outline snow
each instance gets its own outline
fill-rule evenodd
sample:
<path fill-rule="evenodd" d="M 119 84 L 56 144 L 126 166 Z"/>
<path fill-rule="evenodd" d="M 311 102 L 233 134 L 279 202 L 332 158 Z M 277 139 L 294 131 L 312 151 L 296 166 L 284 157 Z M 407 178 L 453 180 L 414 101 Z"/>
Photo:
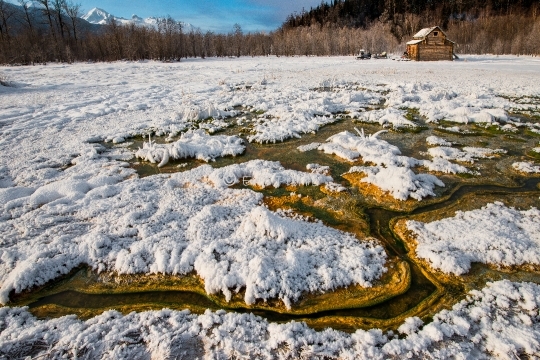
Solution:
<path fill-rule="evenodd" d="M 472 262 L 506 266 L 529 264 L 540 264 L 540 211 L 536 208 L 520 211 L 498 202 L 494 202 L 479 209 L 465 212 L 458 211 L 454 217 L 428 223 L 424 223 L 416 221 L 408 221 L 407 226 L 415 235 L 417 243 L 416 252 L 417 256 L 428 261 L 432 267 L 445 273 L 459 275 L 466 273 L 470 268 Z"/>
<path fill-rule="evenodd" d="M 255 126 L 254 130 L 256 134 L 248 136 L 248 140 L 251 142 L 264 143 L 272 143 L 281 142 L 290 138 L 301 138 L 301 134 L 312 133 L 317 131 L 322 126 L 333 123 L 337 119 L 327 116 L 317 116 L 303 115 L 291 113 L 290 115 L 282 116 L 279 118 L 270 120 Z"/>
<path fill-rule="evenodd" d="M 130 25 L 143 26 L 157 29 L 159 20 L 165 20 L 154 17 L 142 18 L 134 14 L 132 16 L 129 20 L 122 17 L 117 17 L 100 8 L 93 8 L 81 17 L 81 18 L 93 24 L 104 25 L 109 24 L 113 20 L 118 24 L 126 25 Z M 186 23 L 182 22 L 178 22 L 182 27 L 184 33 L 190 32 L 191 30 L 195 30 L 191 24 Z"/>
<path fill-rule="evenodd" d="M 533 283 L 515 283 L 506 280 L 486 284 L 484 289 L 471 291 L 466 298 L 448 310 L 442 310 L 434 316 L 432 322 L 425 324 L 418 317 L 408 318 L 398 329 L 404 336 L 398 339 L 392 332 L 384 332 L 378 329 L 358 330 L 351 334 L 329 329 L 315 331 L 302 322 L 273 323 L 252 314 L 227 313 L 222 310 L 196 315 L 188 311 L 158 310 L 123 315 L 113 310 L 84 321 L 71 316 L 39 321 L 24 308 L 0 307 L 0 354 L 8 358 L 42 357 L 57 358 L 65 356 L 110 359 L 154 358 L 203 358 L 210 359 L 239 357 L 264 359 L 289 358 L 369 359 L 408 358 L 514 359 L 521 357 L 535 357 L 540 351 L 540 324 L 538 315 L 540 304 L 540 286 Z"/>
<path fill-rule="evenodd" d="M 392 196 L 398 200 L 406 200 L 410 197 L 419 201 L 428 196 L 437 196 L 433 191 L 435 186 L 444 187 L 444 183 L 433 175 L 427 174 L 416 174 L 410 169 L 406 167 L 389 166 L 387 167 L 352 167 L 349 172 L 361 172 L 368 175 L 360 181 L 375 185 L 384 191 L 388 191 Z"/>
<path fill-rule="evenodd" d="M 395 199 L 403 201 L 410 197 L 419 201 L 428 196 L 436 196 L 434 190 L 435 186 L 445 187 L 444 183 L 435 176 L 430 174 L 415 174 L 410 167 L 422 166 L 430 171 L 455 174 L 460 173 L 478 174 L 463 166 L 452 163 L 447 160 L 464 159 L 470 160 L 480 157 L 488 158 L 493 154 L 504 153 L 504 150 L 494 150 L 478 148 L 464 148 L 465 152 L 447 147 L 438 147 L 429 149 L 428 153 L 433 156 L 433 160 L 421 160 L 410 157 L 402 156 L 399 148 L 377 137 L 386 131 L 382 130 L 372 135 L 365 135 L 363 130 L 356 129 L 358 136 L 346 131 L 331 136 L 326 143 L 321 144 L 316 148 L 328 154 L 333 154 L 348 161 L 353 162 L 361 157 L 364 162 L 373 163 L 375 166 L 352 166 L 348 173 L 360 172 L 368 175 L 360 180 L 374 185 L 382 190 L 390 193 Z M 301 150 L 314 148 L 317 143 L 304 146 Z M 426 141 L 445 141 L 433 136 Z"/>
<path fill-rule="evenodd" d="M 80 264 L 88 264 L 98 272 L 183 274 L 192 271 L 204 278 L 208 293 L 230 293 L 245 285 L 245 302 L 275 298 L 291 305 L 303 291 L 324 291 L 357 283 L 367 287 L 385 271 L 386 258 L 382 246 L 301 218 L 286 218 L 261 206 L 261 194 L 244 187 L 314 186 L 339 187 L 328 175 L 289 170 L 274 162 L 252 161 L 216 169 L 207 164 L 179 174 L 139 177 L 126 161 L 135 155 L 126 146 L 132 137 L 153 135 L 156 162 L 164 160 L 163 148 L 173 149 L 175 144 L 159 145 L 185 133 L 221 143 L 215 153 L 199 140 L 197 153 L 181 152 L 210 159 L 227 154 L 225 146 L 240 150 L 240 137 L 221 138 L 210 134 L 240 121 L 248 133 L 244 140 L 264 143 L 304 137 L 342 118 L 340 114 L 390 116 L 381 126 L 402 122 L 403 108 L 415 109 L 429 120 L 520 127 L 539 133 L 538 123 L 516 121 L 507 114 L 537 108 L 533 102 L 538 96 L 538 59 L 525 56 L 464 56 L 468 61 L 422 63 L 389 61 L 357 63 L 352 57 L 269 57 L 261 58 L 187 59 L 177 63 L 137 62 L 53 64 L 1 69 L 17 87 L 0 87 L 0 297 L 5 303 L 11 291 L 19 292 L 58 278 Z M 198 316 L 177 312 L 147 312 L 122 316 L 112 311 L 84 322 L 71 317 L 40 322 L 23 310 L 3 307 L 0 345 L 2 356 L 25 357 L 30 343 L 45 344 L 55 353 L 89 351 L 89 357 L 134 358 L 175 354 L 203 343 L 211 357 L 229 356 L 235 347 L 255 357 L 270 357 L 283 350 L 298 358 L 303 350 L 342 358 L 449 357 L 458 353 L 474 358 L 499 356 L 506 359 L 522 352 L 538 354 L 537 303 L 537 285 L 498 283 L 471 295 L 471 306 L 435 316 L 432 327 L 411 323 L 401 330 L 411 334 L 399 340 L 374 329 L 349 335 L 330 330 L 318 334 L 300 323 L 270 324 L 251 315 L 214 313 Z M 321 144 L 299 147 L 299 151 L 319 149 L 353 162 L 362 160 L 368 177 L 397 197 L 421 197 L 434 191 L 437 181 L 416 169 L 452 173 L 470 171 L 442 156 L 427 161 L 401 155 L 398 148 L 380 138 L 341 133 Z M 498 154 L 464 148 L 457 153 L 468 160 Z M 522 259 L 510 251 L 500 253 L 505 262 Z M 539 166 L 529 162 L 517 164 L 517 169 L 535 169 Z M 382 175 L 387 172 L 396 175 L 394 185 Z M 445 130 L 467 131 L 454 126 Z M 500 306 L 494 298 L 511 305 Z M 513 239 L 504 249 L 513 249 Z"/>
<path fill-rule="evenodd" d="M 465 147 L 461 150 L 454 148 L 446 146 L 440 146 L 438 147 L 433 147 L 428 149 L 428 154 L 435 158 L 439 158 L 447 160 L 454 160 L 462 162 L 474 163 L 476 159 L 482 158 L 487 159 L 493 158 L 495 155 L 504 154 L 507 152 L 503 149 L 493 149 L 473 147 Z"/>
<path fill-rule="evenodd" d="M 453 145 L 452 142 L 450 142 L 442 138 L 435 136 L 430 136 L 426 138 L 426 141 L 429 146 L 430 145 L 435 146 L 433 145 L 446 146 L 448 147 Z"/>
<path fill-rule="evenodd" d="M 309 144 L 300 146 L 297 149 L 301 152 L 305 152 L 317 149 L 321 144 L 322 143 L 314 142 Z"/>
<path fill-rule="evenodd" d="M 513 168 L 517 171 L 525 173 L 540 173 L 540 166 L 536 165 L 535 165 L 531 162 L 517 162 L 512 164 Z"/>
<path fill-rule="evenodd" d="M 313 173 L 319 174 L 328 175 L 330 168 L 329 166 L 325 166 L 317 164 L 307 164 L 306 167 L 306 169 L 311 171 Z"/>
<path fill-rule="evenodd" d="M 405 118 L 406 111 L 390 108 L 385 109 L 376 110 L 360 113 L 358 117 L 360 121 L 370 123 L 378 123 L 381 125 L 390 125 L 394 128 L 397 129 L 406 127 L 410 128 L 414 128 L 418 126 L 417 124 Z"/>
<path fill-rule="evenodd" d="M 387 104 L 394 108 L 414 108 L 419 110 L 420 115 L 425 116 L 429 122 L 436 122 L 443 120 L 464 124 L 473 123 L 486 123 L 490 124 L 509 121 L 507 111 L 516 107 L 509 100 L 491 95 L 494 90 L 473 85 L 469 90 L 455 88 L 445 89 L 440 83 L 435 86 L 431 84 L 407 83 L 409 84 L 392 84 L 392 91 L 388 97 Z"/>
<path fill-rule="evenodd" d="M 208 162 L 213 161 L 216 157 L 231 156 L 235 156 L 244 152 L 245 148 L 242 139 L 236 136 L 227 136 L 223 135 L 215 136 L 208 136 L 204 130 L 200 129 L 195 131 L 189 131 L 182 134 L 179 140 L 169 145 L 160 145 L 153 142 L 149 136 L 149 142 L 144 142 L 143 148 L 138 150 L 135 155 L 138 158 L 154 163 L 159 163 L 159 167 L 163 166 L 168 163 L 170 158 L 177 160 L 177 159 L 194 158 Z"/>
<path fill-rule="evenodd" d="M 49 281 L 81 264 L 88 264 L 98 271 L 115 271 L 122 274 L 145 273 L 185 274 L 195 270 L 204 280 L 206 291 L 210 294 L 222 292 L 228 301 L 235 289 L 245 287 L 245 302 L 252 305 L 257 299 L 279 298 L 289 307 L 304 292 L 326 291 L 353 284 L 368 287 L 385 272 L 386 256 L 382 247 L 370 241 L 359 241 L 353 236 L 327 227 L 322 224 L 281 218 L 260 205 L 262 195 L 247 189 L 228 189 L 230 185 L 241 182 L 262 187 L 288 185 L 319 185 L 332 181 L 328 176 L 285 169 L 277 162 L 255 160 L 215 169 L 207 165 L 185 172 L 171 175 L 125 180 L 131 172 L 121 167 L 114 168 L 105 174 L 90 175 L 85 181 L 73 168 L 67 169 L 72 178 L 49 183 L 36 189 L 18 189 L 4 193 L 6 213 L 9 217 L 0 224 L 3 235 L 0 253 L 0 301 L 6 303 L 11 290 L 18 292 Z M 78 164 L 91 172 L 91 160 Z"/>
<path fill-rule="evenodd" d="M 325 184 L 325 188 L 327 191 L 336 193 L 343 192 L 347 190 L 347 188 L 337 183 L 333 182 L 328 182 L 330 183 Z"/>
<path fill-rule="evenodd" d="M 437 28 L 438 27 L 431 27 L 427 28 L 424 28 L 422 29 L 413 36 L 413 38 L 423 38 L 429 35 L 433 30 Z"/>

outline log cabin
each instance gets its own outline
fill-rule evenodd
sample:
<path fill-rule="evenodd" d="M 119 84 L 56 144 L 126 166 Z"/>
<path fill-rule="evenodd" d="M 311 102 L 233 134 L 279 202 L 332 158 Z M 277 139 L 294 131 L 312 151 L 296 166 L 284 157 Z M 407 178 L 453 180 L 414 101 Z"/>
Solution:
<path fill-rule="evenodd" d="M 454 56 L 454 42 L 448 40 L 446 34 L 437 26 L 429 28 L 424 28 L 414 35 L 413 40 L 407 42 L 407 49 L 406 53 L 408 58 L 415 61 L 429 61 L 448 60 L 452 61 Z"/>

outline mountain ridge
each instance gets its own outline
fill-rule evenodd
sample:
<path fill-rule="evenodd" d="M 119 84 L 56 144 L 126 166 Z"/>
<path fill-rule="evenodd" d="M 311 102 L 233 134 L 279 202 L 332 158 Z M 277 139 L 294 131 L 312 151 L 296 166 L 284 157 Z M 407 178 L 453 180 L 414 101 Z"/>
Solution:
<path fill-rule="evenodd" d="M 122 17 L 118 17 L 112 14 L 101 8 L 94 7 L 85 14 L 80 17 L 92 24 L 100 25 L 104 25 L 108 24 L 113 20 L 120 24 L 126 25 L 133 24 L 139 26 L 143 26 L 157 28 L 159 20 L 166 19 L 165 17 L 151 17 L 143 18 L 135 14 L 132 15 L 131 19 L 127 19 Z M 182 21 L 174 20 L 181 25 L 183 30 L 187 31 L 198 30 L 193 25 Z"/>

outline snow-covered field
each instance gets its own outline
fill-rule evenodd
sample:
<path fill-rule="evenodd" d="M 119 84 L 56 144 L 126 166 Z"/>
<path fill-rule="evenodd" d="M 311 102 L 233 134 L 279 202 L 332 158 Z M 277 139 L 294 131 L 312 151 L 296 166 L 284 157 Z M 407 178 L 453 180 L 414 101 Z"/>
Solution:
<path fill-rule="evenodd" d="M 120 274 L 151 273 L 184 274 L 195 272 L 204 280 L 207 294 L 222 293 L 226 298 L 243 289 L 246 304 L 278 298 L 289 308 L 306 292 L 323 292 L 354 284 L 369 287 L 387 271 L 385 249 L 374 239 L 360 239 L 317 222 L 288 218 L 263 206 L 261 192 L 234 185 L 245 184 L 256 188 L 325 185 L 331 191 L 347 190 L 327 174 L 327 168 L 313 164 L 305 171 L 288 170 L 278 163 L 260 160 L 244 161 L 241 156 L 247 143 L 275 143 L 313 133 L 346 113 L 361 122 L 380 124 L 381 129 L 416 128 L 419 124 L 405 117 L 412 107 L 430 123 L 445 120 L 446 132 L 460 133 L 464 124 L 476 123 L 514 133 L 517 128 L 540 134 L 539 122 L 519 120 L 508 113 L 540 114 L 540 60 L 535 58 L 484 56 L 457 62 L 418 63 L 387 60 L 360 62 L 350 58 L 254 58 L 187 60 L 180 63 L 129 62 L 2 68 L 15 87 L 0 87 L 0 302 L 7 304 L 11 293 L 24 291 L 62 276 L 83 263 L 98 271 L 113 271 Z M 418 330 L 418 320 L 408 320 L 402 327 L 405 339 L 373 330 L 348 335 L 330 330 L 318 333 L 299 323 L 276 325 L 250 315 L 208 313 L 200 316 L 166 310 L 122 316 L 112 311 L 84 322 L 71 317 L 41 322 L 19 308 L 0 308 L 0 356 L 35 356 L 41 351 L 57 355 L 119 358 L 179 356 L 187 347 L 210 358 L 248 354 L 252 356 L 374 358 L 432 356 L 445 358 L 455 354 L 477 358 L 488 355 L 508 358 L 524 352 L 539 355 L 539 290 L 537 285 L 501 282 L 471 294 L 469 300 L 435 316 L 434 321 Z M 446 186 L 438 174 L 480 174 L 470 166 L 478 160 L 507 156 L 504 143 L 496 148 L 461 147 L 441 137 L 431 137 L 421 143 L 430 145 L 423 160 L 404 155 L 381 134 L 369 134 L 341 132 L 322 142 L 300 147 L 300 151 L 325 152 L 354 164 L 349 170 L 367 175 L 362 179 L 401 200 L 435 196 L 434 188 Z M 521 212 L 496 204 L 498 211 L 533 224 L 528 238 L 520 242 L 507 242 L 512 230 L 491 233 L 484 243 L 471 241 L 447 256 L 431 248 L 421 253 L 441 270 L 458 274 L 466 271 L 472 260 L 506 265 L 537 261 L 537 210 Z M 205 162 L 233 154 L 238 163 L 220 168 L 205 164 L 189 171 L 140 178 L 128 162 L 136 158 L 163 166 L 172 159 L 196 158 Z M 538 173 L 538 161 L 526 160 L 507 167 L 516 173 Z M 502 255 L 482 251 L 497 240 L 510 249 Z M 138 152 L 128 146 L 133 137 L 143 135 L 148 142 Z M 465 233 L 470 220 L 465 215 L 463 224 L 452 218 L 443 223 L 450 229 L 458 225 Z M 231 124 L 239 128 L 235 135 L 213 135 Z M 493 221 L 484 214 L 489 208 L 473 213 L 493 229 Z M 528 259 L 516 259 L 514 254 L 530 250 Z M 429 225 L 416 224 L 418 233 Z M 444 263 L 457 257 L 449 269 Z"/>

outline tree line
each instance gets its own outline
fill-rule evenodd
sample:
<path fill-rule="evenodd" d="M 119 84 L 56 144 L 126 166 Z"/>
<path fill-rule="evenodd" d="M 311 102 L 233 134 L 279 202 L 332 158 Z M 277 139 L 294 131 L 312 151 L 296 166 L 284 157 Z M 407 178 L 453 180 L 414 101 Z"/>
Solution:
<path fill-rule="evenodd" d="M 419 10 L 401 13 L 396 12 L 391 19 L 383 16 L 392 7 L 383 9 L 383 15 L 358 17 L 358 23 L 345 23 L 338 21 L 338 11 L 336 21 L 319 21 L 315 14 L 322 9 L 343 9 L 347 6 L 362 4 L 365 15 L 370 1 L 335 0 L 329 4 L 322 4 L 318 9 L 289 17 L 279 29 L 271 32 L 244 32 L 238 24 L 228 33 L 224 34 L 198 30 L 185 31 L 180 23 L 169 17 L 158 19 L 156 27 L 144 27 L 131 24 L 123 25 L 112 20 L 108 25 L 92 25 L 80 19 L 80 6 L 67 0 L 37 0 L 38 6 L 30 6 L 29 0 L 19 0 L 19 7 L 0 0 L 0 64 L 28 64 L 52 62 L 136 60 L 179 61 L 183 58 L 258 56 L 306 56 L 353 55 L 363 48 L 374 53 L 383 51 L 401 53 L 405 48 L 404 44 L 417 31 L 424 27 L 441 24 L 450 39 L 456 42 L 456 53 L 489 54 L 540 54 L 540 8 L 523 0 L 521 10 L 502 6 L 510 1 L 492 0 L 498 6 L 452 13 L 445 22 L 439 22 L 444 8 L 440 4 L 474 3 L 480 0 L 442 0 L 437 2 L 438 6 L 421 10 L 420 3 L 436 3 L 429 0 L 405 0 L 410 8 Z M 383 0 L 387 6 L 391 2 L 403 4 L 397 0 Z"/>

